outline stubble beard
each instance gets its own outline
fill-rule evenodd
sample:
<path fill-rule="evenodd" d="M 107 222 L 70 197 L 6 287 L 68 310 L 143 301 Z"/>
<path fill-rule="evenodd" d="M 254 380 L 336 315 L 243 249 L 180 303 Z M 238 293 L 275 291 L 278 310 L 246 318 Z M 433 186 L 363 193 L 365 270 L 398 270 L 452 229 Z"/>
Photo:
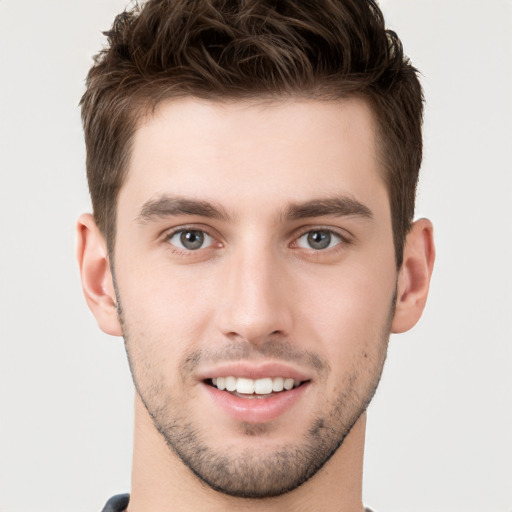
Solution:
<path fill-rule="evenodd" d="M 329 404 L 325 413 L 318 414 L 311 422 L 301 441 L 282 445 L 280 449 L 262 455 L 262 451 L 245 449 L 234 454 L 219 451 L 207 443 L 201 430 L 174 405 L 174 398 L 167 393 L 152 371 L 142 371 L 144 379 L 140 379 L 139 364 L 132 355 L 130 347 L 130 338 L 118 294 L 117 305 L 122 325 L 128 359 L 135 387 L 155 427 L 163 437 L 167 445 L 198 478 L 214 490 L 233 497 L 260 499 L 279 496 L 297 488 L 316 474 L 337 451 L 356 422 L 366 410 L 374 395 L 379 383 L 387 353 L 391 322 L 394 313 L 396 298 L 393 298 L 387 322 L 381 331 L 378 354 L 373 361 L 364 360 L 372 366 L 370 381 L 361 380 L 359 374 L 369 368 L 361 368 L 347 377 L 343 391 Z M 265 437 L 266 426 L 243 424 L 247 436 Z M 359 388 L 361 381 L 365 383 L 364 389 Z M 268 346 L 279 344 L 273 341 Z"/>
<path fill-rule="evenodd" d="M 300 442 L 296 444 L 285 444 L 277 450 L 263 454 L 258 448 L 240 451 L 236 454 L 227 454 L 204 442 L 198 429 L 183 416 L 174 415 L 172 421 L 168 422 L 169 414 L 162 414 L 158 408 L 154 409 L 138 391 L 145 406 L 155 426 L 171 449 L 192 472 L 203 482 L 216 491 L 235 497 L 257 499 L 276 497 L 296 489 L 316 474 L 337 451 L 356 422 L 369 404 L 371 397 L 355 408 L 353 395 L 347 393 L 339 397 L 328 413 L 316 417 Z M 265 437 L 267 428 L 248 424 L 242 426 L 245 436 L 255 436 L 257 440 Z"/>

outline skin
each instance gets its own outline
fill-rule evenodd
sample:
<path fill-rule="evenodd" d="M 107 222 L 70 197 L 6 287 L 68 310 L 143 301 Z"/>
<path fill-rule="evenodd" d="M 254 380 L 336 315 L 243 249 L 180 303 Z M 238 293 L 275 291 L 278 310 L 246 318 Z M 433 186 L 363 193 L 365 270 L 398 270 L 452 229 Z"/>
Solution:
<path fill-rule="evenodd" d="M 78 224 L 78 254 L 85 296 L 103 331 L 124 337 L 137 392 L 133 478 L 129 511 L 248 510 L 333 510 L 362 511 L 361 488 L 366 407 L 378 384 L 386 354 L 389 333 L 406 331 L 417 322 L 425 304 L 434 258 L 431 223 L 424 219 L 416 222 L 407 238 L 402 269 L 396 269 L 388 192 L 381 177 L 373 115 L 365 101 L 356 99 L 330 102 L 296 100 L 221 103 L 188 98 L 166 102 L 137 129 L 126 181 L 119 193 L 114 262 L 109 262 L 106 244 L 89 214 L 81 217 Z M 268 420 L 246 415 L 242 420 L 229 414 L 213 400 L 204 377 L 220 374 L 222 367 L 238 362 L 257 370 L 275 363 L 300 374 L 306 383 L 292 405 Z M 183 246 L 183 230 L 206 236 L 197 249 Z M 314 244 L 320 235 L 331 242 L 324 248 Z"/>

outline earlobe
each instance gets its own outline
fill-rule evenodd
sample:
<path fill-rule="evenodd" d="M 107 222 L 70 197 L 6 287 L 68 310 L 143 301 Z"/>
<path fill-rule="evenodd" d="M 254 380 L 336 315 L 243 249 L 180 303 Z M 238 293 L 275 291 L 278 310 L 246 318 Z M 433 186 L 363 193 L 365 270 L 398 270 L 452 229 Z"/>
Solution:
<path fill-rule="evenodd" d="M 82 214 L 77 223 L 77 258 L 80 271 L 82 286 L 86 301 L 99 326 L 105 333 L 117 336 L 122 336 L 122 329 L 117 310 L 115 298 L 115 291 L 109 261 L 106 243 L 91 214 Z"/>
<path fill-rule="evenodd" d="M 426 303 L 435 257 L 435 249 L 433 237 L 433 227 L 429 219 L 420 219 L 414 223 L 412 228 L 408 234 L 405 241 L 403 263 L 398 276 L 396 307 L 391 329 L 393 333 L 405 332 L 410 329 L 418 322 Z"/>

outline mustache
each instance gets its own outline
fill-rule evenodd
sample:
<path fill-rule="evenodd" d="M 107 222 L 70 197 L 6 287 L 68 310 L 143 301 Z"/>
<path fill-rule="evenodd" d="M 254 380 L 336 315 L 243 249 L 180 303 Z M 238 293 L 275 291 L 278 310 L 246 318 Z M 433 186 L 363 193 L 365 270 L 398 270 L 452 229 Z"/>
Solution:
<path fill-rule="evenodd" d="M 244 361 L 251 362 L 260 362 L 265 359 L 271 359 L 279 361 L 298 364 L 300 366 L 312 369 L 319 373 L 324 373 L 330 371 L 330 366 L 327 360 L 313 352 L 299 349 L 290 341 L 284 340 L 271 339 L 261 344 L 255 345 L 247 341 L 237 341 L 221 347 L 198 349 L 186 355 L 180 365 L 182 375 L 189 375 L 195 371 L 199 365 L 210 365 L 218 363 Z"/>

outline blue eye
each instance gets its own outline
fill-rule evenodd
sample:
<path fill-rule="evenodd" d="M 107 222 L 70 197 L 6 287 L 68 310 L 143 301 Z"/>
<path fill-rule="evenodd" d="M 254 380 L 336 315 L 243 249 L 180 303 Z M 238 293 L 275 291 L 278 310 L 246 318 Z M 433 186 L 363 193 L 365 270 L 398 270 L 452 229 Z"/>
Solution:
<path fill-rule="evenodd" d="M 341 236 L 331 231 L 323 229 L 316 230 L 313 230 L 306 233 L 299 237 L 297 241 L 297 245 L 302 248 L 317 250 L 324 250 L 335 246 L 343 241 Z"/>
<path fill-rule="evenodd" d="M 173 233 L 168 239 L 171 244 L 181 249 L 193 251 L 210 246 L 214 241 L 212 237 L 202 230 L 188 229 L 183 229 Z"/>

